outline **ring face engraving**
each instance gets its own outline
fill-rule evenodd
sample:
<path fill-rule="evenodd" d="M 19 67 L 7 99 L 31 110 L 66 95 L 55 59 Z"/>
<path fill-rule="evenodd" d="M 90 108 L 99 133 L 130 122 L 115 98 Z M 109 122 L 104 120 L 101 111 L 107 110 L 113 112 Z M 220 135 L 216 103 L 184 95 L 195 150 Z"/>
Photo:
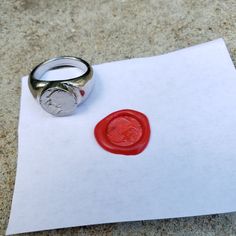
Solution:
<path fill-rule="evenodd" d="M 40 104 L 44 110 L 55 116 L 64 116 L 72 114 L 76 108 L 77 107 L 76 98 L 74 94 L 61 88 L 55 87 L 51 87 L 53 88 L 49 88 L 44 91 L 43 92 L 39 99 Z"/>

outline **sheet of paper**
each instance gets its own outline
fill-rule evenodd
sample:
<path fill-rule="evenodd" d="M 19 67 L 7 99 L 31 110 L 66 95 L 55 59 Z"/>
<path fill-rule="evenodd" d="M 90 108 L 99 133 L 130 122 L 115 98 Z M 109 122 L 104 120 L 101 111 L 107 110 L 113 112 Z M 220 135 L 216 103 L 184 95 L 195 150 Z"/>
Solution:
<path fill-rule="evenodd" d="M 27 86 L 27 78 L 23 78 L 20 114 L 17 176 L 7 234 L 84 225 L 116 222 L 191 216 L 236 211 L 236 74 L 235 69 L 223 40 L 219 39 L 214 41 L 160 56 L 107 63 L 94 66 L 96 84 L 93 92 L 87 101 L 81 105 L 74 116 L 55 118 L 43 111 L 31 95 Z M 149 145 L 141 154 L 134 156 L 127 156 L 112 154 L 103 150 L 96 142 L 93 132 L 96 123 L 113 111 L 126 108 L 140 111 L 148 116 L 151 127 L 151 137 Z"/>

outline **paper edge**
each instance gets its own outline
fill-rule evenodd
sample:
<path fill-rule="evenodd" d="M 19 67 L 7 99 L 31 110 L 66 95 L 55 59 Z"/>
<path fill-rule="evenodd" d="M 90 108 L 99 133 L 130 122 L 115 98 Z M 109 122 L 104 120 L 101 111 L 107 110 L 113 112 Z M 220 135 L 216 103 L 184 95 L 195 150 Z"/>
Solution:
<path fill-rule="evenodd" d="M 23 76 L 20 80 L 21 89 L 20 96 L 20 102 L 18 114 L 19 119 L 18 119 L 17 136 L 17 150 L 16 167 L 16 171 L 15 175 L 14 186 L 11 201 L 10 213 L 9 214 L 7 228 L 5 231 L 5 235 L 16 234 L 18 233 L 9 233 L 9 228 L 12 212 L 14 198 L 15 192 L 15 188 L 18 171 L 19 161 L 19 148 L 20 144 L 19 139 L 20 130 L 19 129 L 22 118 L 20 114 L 22 109 L 22 100 L 23 88 L 22 83 L 23 85 L 23 80 L 27 78 L 29 76 Z"/>
<path fill-rule="evenodd" d="M 144 221 L 155 221 L 173 219 L 189 218 L 200 217 L 204 217 L 213 215 L 217 215 L 230 214 L 236 213 L 236 211 L 232 211 L 228 212 L 228 211 L 226 212 L 210 213 L 193 215 L 185 216 L 165 217 L 161 218 L 150 218 L 143 220 L 142 218 L 138 218 L 134 220 L 123 220 L 117 221 L 103 222 L 94 224 L 70 225 L 72 226 L 59 227 L 61 228 L 56 227 L 39 230 L 31 231 L 25 231 L 13 233 L 9 232 L 6 232 L 5 236 L 12 235 L 27 233 L 32 233 L 48 231 L 57 230 L 67 229 L 72 228 L 76 228 L 90 226 L 94 226 L 110 224 L 123 223 L 129 223 Z"/>

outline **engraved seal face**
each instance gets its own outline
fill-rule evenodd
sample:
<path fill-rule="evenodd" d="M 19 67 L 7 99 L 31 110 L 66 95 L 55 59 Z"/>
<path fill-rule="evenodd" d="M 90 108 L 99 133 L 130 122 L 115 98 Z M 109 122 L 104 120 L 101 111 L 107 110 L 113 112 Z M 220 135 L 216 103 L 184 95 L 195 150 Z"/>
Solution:
<path fill-rule="evenodd" d="M 44 110 L 55 116 L 64 116 L 72 114 L 77 106 L 76 98 L 74 94 L 62 88 L 54 87 L 50 88 L 49 88 L 44 91 L 43 92 L 39 99 L 40 104 Z"/>

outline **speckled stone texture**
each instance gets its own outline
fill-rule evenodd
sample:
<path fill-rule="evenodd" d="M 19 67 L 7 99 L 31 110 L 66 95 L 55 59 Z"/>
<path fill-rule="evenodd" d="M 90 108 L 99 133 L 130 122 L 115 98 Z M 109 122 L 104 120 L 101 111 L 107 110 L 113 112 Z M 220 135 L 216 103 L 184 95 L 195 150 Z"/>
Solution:
<path fill-rule="evenodd" d="M 229 48 L 234 62 L 236 62 L 236 0 L 230 0 L 147 0 L 80 0 L 76 1 L 70 0 L 0 0 L 0 7 L 0 144 L 0 235 L 4 235 L 8 220 L 15 179 L 17 156 L 17 132 L 20 92 L 20 78 L 28 73 L 33 67 L 43 60 L 59 55 L 71 55 L 80 56 L 94 64 L 110 61 L 138 57 L 156 55 L 208 41 L 220 37 L 224 38 Z M 49 231 L 24 235 L 236 235 L 236 213 L 219 215 L 166 220 L 110 224 Z"/>

